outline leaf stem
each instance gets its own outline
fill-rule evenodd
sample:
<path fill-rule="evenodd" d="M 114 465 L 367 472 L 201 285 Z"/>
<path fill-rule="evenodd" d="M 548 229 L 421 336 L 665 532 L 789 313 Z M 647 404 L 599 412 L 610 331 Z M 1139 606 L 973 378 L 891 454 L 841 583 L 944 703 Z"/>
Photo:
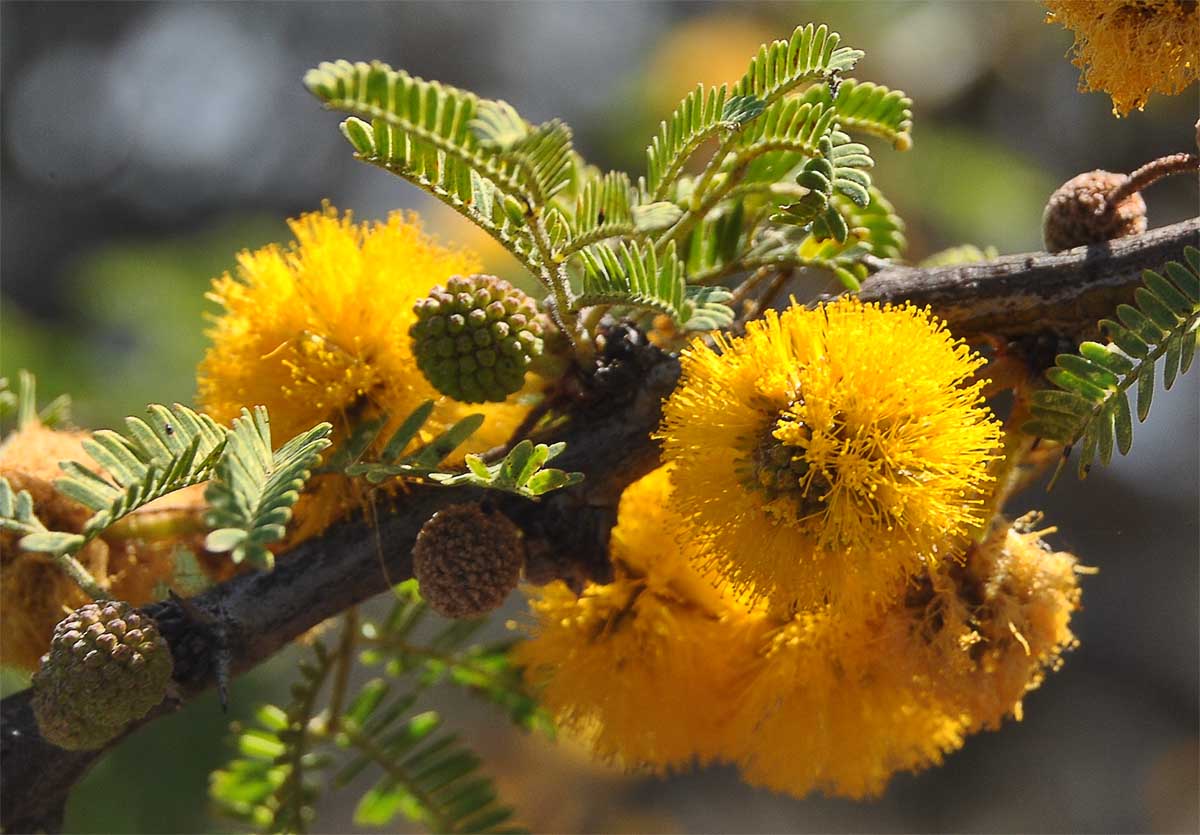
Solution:
<path fill-rule="evenodd" d="M 55 563 L 87 594 L 95 601 L 106 599 L 110 596 L 108 592 L 82 564 L 73 555 L 65 553 L 53 556 Z"/>
<path fill-rule="evenodd" d="M 344 704 L 350 672 L 353 665 L 354 652 L 359 633 L 358 606 L 352 606 L 346 612 L 343 618 L 342 632 L 336 654 L 336 661 L 328 711 L 329 718 L 326 729 L 328 735 L 336 734 L 340 726 L 342 709 Z"/>

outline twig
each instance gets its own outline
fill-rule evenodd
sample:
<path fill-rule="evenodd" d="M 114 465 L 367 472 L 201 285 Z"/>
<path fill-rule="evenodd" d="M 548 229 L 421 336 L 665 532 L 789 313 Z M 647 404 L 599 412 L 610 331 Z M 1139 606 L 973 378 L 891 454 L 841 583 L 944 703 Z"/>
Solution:
<path fill-rule="evenodd" d="M 1176 174 L 1200 170 L 1200 156 L 1195 154 L 1177 153 L 1154 160 L 1140 167 L 1130 174 L 1128 179 L 1107 196 L 1105 203 L 1105 213 L 1112 213 L 1129 196 L 1144 189 L 1160 179 Z"/>

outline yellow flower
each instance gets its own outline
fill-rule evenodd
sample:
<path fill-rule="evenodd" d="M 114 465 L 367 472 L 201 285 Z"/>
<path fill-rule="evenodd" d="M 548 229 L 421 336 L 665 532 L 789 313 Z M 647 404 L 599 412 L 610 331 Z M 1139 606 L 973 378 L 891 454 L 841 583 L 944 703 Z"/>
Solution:
<path fill-rule="evenodd" d="M 929 634 L 930 666 L 945 673 L 935 679 L 941 700 L 954 706 L 972 719 L 970 729 L 996 728 L 1008 714 L 1021 719 L 1023 695 L 1040 684 L 1046 671 L 1061 667 L 1061 653 L 1078 644 L 1068 622 L 1081 603 L 1077 575 L 1086 572 L 1071 553 L 1052 551 L 1040 537 L 1053 529 L 1033 533 L 1024 518 L 1012 524 L 1001 519 L 983 542 L 968 552 L 965 570 L 941 581 L 942 587 L 926 610 L 928 621 L 941 624 L 935 635 Z"/>
<path fill-rule="evenodd" d="M 829 607 L 815 613 L 802 613 L 770 632 L 741 675 L 740 709 L 730 730 L 746 781 L 802 797 L 813 790 L 855 798 L 880 794 L 894 772 L 918 770 L 940 763 L 944 755 L 958 749 L 970 733 L 997 727 L 1008 714 L 1020 719 L 1023 694 L 1039 685 L 1047 669 L 1058 668 L 1062 652 L 1076 644 L 1068 623 L 1079 602 L 1075 557 L 1047 550 L 1037 534 L 1018 532 L 1003 522 L 978 546 L 968 550 L 965 566 L 945 564 L 908 587 L 908 595 L 865 621 L 853 622 Z"/>
<path fill-rule="evenodd" d="M 536 620 L 531 639 L 518 643 L 512 653 L 561 729 L 587 746 L 597 757 L 635 768 L 663 771 L 713 759 L 727 746 L 722 724 L 714 720 L 731 708 L 733 662 L 745 653 L 730 648 L 729 643 L 745 639 L 745 631 L 732 626 L 723 615 L 721 597 L 709 582 L 695 575 L 681 549 L 680 524 L 667 505 L 669 486 L 663 469 L 630 486 L 622 498 L 618 525 L 613 529 L 612 552 L 617 579 L 609 585 L 589 585 L 578 598 L 559 581 L 537 590 L 529 603 Z"/>
<path fill-rule="evenodd" d="M 879 794 L 896 771 L 915 771 L 941 762 L 942 755 L 962 745 L 966 720 L 934 700 L 923 664 L 925 655 L 911 645 L 912 620 L 903 609 L 895 608 L 884 617 L 850 625 L 831 610 L 800 614 L 767 634 L 758 655 L 747 660 L 740 710 L 729 734 L 740 762 L 745 781 L 802 797 L 813 791 L 855 798 Z"/>
<path fill-rule="evenodd" d="M 897 771 L 916 771 L 939 763 L 974 731 L 996 727 L 1008 715 L 1020 716 L 1021 700 L 1074 643 L 1068 623 L 1079 602 L 1074 556 L 1047 551 L 1039 536 L 998 521 L 981 544 L 967 549 L 963 563 L 944 562 L 917 577 L 900 579 L 891 603 L 865 617 L 852 617 L 830 605 L 788 616 L 739 597 L 688 567 L 696 557 L 683 520 L 671 507 L 671 477 L 665 467 L 629 487 L 622 499 L 612 542 L 615 583 L 588 587 L 578 599 L 560 583 L 539 590 L 530 604 L 536 620 L 532 638 L 516 645 L 512 653 L 563 730 L 604 759 L 660 771 L 706 762 L 738 763 L 747 782 L 802 797 L 813 791 L 856 798 L 879 794 Z"/>
<path fill-rule="evenodd" d="M 429 398 L 439 401 L 424 440 L 470 413 L 483 412 L 488 418 L 467 449 L 485 449 L 505 441 L 525 409 L 512 403 L 472 408 L 439 396 L 416 367 L 408 332 L 415 319 L 413 303 L 450 276 L 478 271 L 476 255 L 443 247 L 423 233 L 417 216 L 392 213 L 385 222 L 359 224 L 329 206 L 289 222 L 295 241 L 286 248 L 275 245 L 239 254 L 236 275 L 226 274 L 215 281 L 209 297 L 223 308 L 208 333 L 212 342 L 198 370 L 201 408 L 223 423 L 237 416 L 243 406 L 267 405 L 275 441 L 280 443 L 322 421 L 334 423 L 334 441 L 340 443 L 358 421 L 385 414 L 390 418 L 380 437 L 382 443 L 412 410 Z M 358 483 L 338 477 L 317 477 L 297 510 L 296 540 L 318 532 L 339 515 L 360 504 Z"/>
<path fill-rule="evenodd" d="M 982 403 L 981 383 L 968 380 L 983 361 L 922 309 L 881 307 L 845 298 L 813 310 L 797 306 L 749 324 L 744 338 L 715 335 L 716 351 L 697 340 L 682 356 L 683 378 L 665 406 L 661 432 L 665 459 L 674 465 L 675 498 L 701 543 L 702 563 L 724 576 L 740 591 L 769 599 L 775 608 L 813 610 L 828 601 L 846 615 L 898 592 L 904 577 L 946 557 L 956 538 L 977 523 L 988 477 L 987 466 L 999 443 L 999 425 Z"/>
<path fill-rule="evenodd" d="M 1142 110 L 1152 92 L 1175 95 L 1200 78 L 1200 7 L 1190 0 L 1043 0 L 1049 12 L 1046 22 L 1058 22 L 1075 33 L 1073 63 L 1083 71 L 1080 90 L 1108 92 L 1112 97 L 1114 114 L 1121 116 L 1134 109 Z"/>

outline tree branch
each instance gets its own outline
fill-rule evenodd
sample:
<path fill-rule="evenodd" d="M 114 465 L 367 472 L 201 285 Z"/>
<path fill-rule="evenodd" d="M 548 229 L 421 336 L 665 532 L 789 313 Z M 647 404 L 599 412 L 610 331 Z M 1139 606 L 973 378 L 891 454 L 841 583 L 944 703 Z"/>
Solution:
<path fill-rule="evenodd" d="M 677 359 L 648 345 L 630 328 L 611 331 L 598 370 L 586 380 L 583 394 L 570 408 L 567 422 L 538 440 L 564 440 L 568 447 L 554 465 L 587 474 L 586 482 L 535 501 L 462 487 L 413 486 L 395 506 L 377 508 L 378 528 L 361 519 L 346 521 L 280 557 L 273 572 L 240 575 L 187 602 L 169 600 L 147 607 L 173 650 L 177 694 L 137 724 L 147 724 L 216 684 L 217 647 L 228 649 L 234 674 L 250 669 L 317 624 L 411 576 L 411 547 L 421 526 L 437 509 L 463 501 L 489 500 L 525 530 L 531 577 L 540 581 L 559 575 L 577 586 L 586 579 L 604 580 L 609 576 L 608 539 L 622 490 L 658 464 L 658 445 L 651 437 L 661 418 L 661 400 L 673 390 L 680 373 Z M 1088 333 L 1139 285 L 1142 270 L 1183 258 L 1184 245 L 1200 246 L 1200 220 L 1191 220 L 1127 239 L 1053 255 L 1034 253 L 970 265 L 932 269 L 889 266 L 868 279 L 859 296 L 867 301 L 928 303 L 956 334 L 968 338 L 985 334 L 1013 338 L 1049 331 L 1074 337 Z M 68 791 L 106 751 L 66 752 L 40 738 L 26 691 L 6 698 L 0 706 L 0 824 L 5 832 L 59 829 Z"/>

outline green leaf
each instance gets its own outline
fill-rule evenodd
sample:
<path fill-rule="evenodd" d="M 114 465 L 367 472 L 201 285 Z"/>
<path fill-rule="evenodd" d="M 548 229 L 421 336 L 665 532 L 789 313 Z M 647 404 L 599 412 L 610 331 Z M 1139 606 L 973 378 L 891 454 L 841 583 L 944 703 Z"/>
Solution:
<path fill-rule="evenodd" d="M 158 405 L 149 406 L 146 420 L 133 417 L 126 418 L 126 434 L 101 429 L 83 443 L 83 447 L 104 470 L 104 475 L 77 462 L 64 462 L 59 464 L 67 475 L 55 481 L 56 489 L 96 511 L 84 526 L 83 537 L 87 542 L 120 519 L 152 501 L 174 491 L 206 481 L 211 475 L 225 447 L 227 432 L 208 417 L 176 403 L 171 409 Z"/>
<path fill-rule="evenodd" d="M 841 129 L 882 137 L 890 141 L 897 150 L 909 150 L 912 145 L 912 100 L 905 94 L 877 84 L 846 78 L 836 84 L 836 94 L 831 94 L 831 85 L 814 85 L 801 97 L 800 101 L 833 107 Z"/>
<path fill-rule="evenodd" d="M 235 419 L 227 447 L 216 468 L 213 480 L 205 492 L 210 508 L 205 520 L 213 529 L 204 543 L 210 551 L 230 552 L 234 563 L 246 561 L 258 568 L 269 569 L 273 566 L 273 555 L 267 546 L 283 537 L 292 509 L 321 452 L 329 446 L 330 423 L 322 423 L 291 439 L 273 452 L 269 420 L 266 408 L 258 405 L 253 412 L 243 408 L 241 417 Z"/>
<path fill-rule="evenodd" d="M 554 490 L 580 483 L 583 479 L 583 474 L 543 468 L 544 464 L 565 450 L 565 444 L 544 445 L 522 440 L 511 449 L 499 462 L 489 465 L 477 456 L 467 456 L 468 471 L 464 473 L 433 473 L 430 478 L 448 486 L 469 485 L 511 493 L 532 499 Z"/>
<path fill-rule="evenodd" d="M 69 421 L 71 402 L 69 395 L 60 395 L 39 410 L 37 403 L 36 377 L 29 371 L 22 369 L 18 372 L 18 384 L 15 392 L 10 389 L 8 379 L 0 376 L 0 420 L 15 415 L 17 430 L 36 422 L 46 427 L 53 428 Z"/>
<path fill-rule="evenodd" d="M 482 101 L 476 95 L 453 87 L 416 78 L 380 62 L 369 63 L 340 61 L 320 65 L 305 75 L 306 87 L 329 107 L 354 114 L 342 124 L 342 131 L 362 160 L 397 175 L 427 191 L 487 231 L 537 277 L 545 267 L 538 255 L 529 229 L 523 221 L 515 222 L 505 213 L 505 200 L 512 199 L 528 206 L 532 197 L 526 172 L 499 152 L 504 143 L 482 144 L 478 133 L 485 120 L 478 118 Z M 488 119 L 504 114 L 499 102 L 486 114 Z"/>
<path fill-rule="evenodd" d="M 657 134 L 646 149 L 647 171 L 643 189 L 651 202 L 664 201 L 690 158 L 707 140 L 740 123 L 724 121 L 728 97 L 727 85 L 706 89 L 701 84 L 681 101 L 669 118 L 661 123 Z"/>
<path fill-rule="evenodd" d="M 1168 261 L 1161 273 L 1149 270 L 1143 273 L 1144 285 L 1135 291 L 1136 307 L 1123 304 L 1116 308 L 1116 319 L 1101 320 L 1100 329 L 1112 342 L 1108 345 L 1092 342 L 1081 343 L 1078 355 L 1061 354 L 1046 375 L 1060 391 L 1040 391 L 1033 395 L 1031 420 L 1022 428 L 1028 433 L 1063 443 L 1066 455 L 1077 444 L 1080 450 L 1079 474 L 1085 477 L 1096 454 L 1105 465 L 1110 461 L 1114 447 L 1124 455 L 1131 449 L 1133 425 L 1128 390 L 1136 388 L 1138 421 L 1147 419 L 1155 392 L 1156 365 L 1162 362 L 1164 388 L 1169 389 L 1179 374 L 1186 371 L 1196 350 L 1195 335 L 1200 323 L 1200 251 L 1185 246 L 1186 265 Z"/>
<path fill-rule="evenodd" d="M 734 95 L 750 95 L 765 101 L 768 106 L 776 100 L 804 85 L 826 80 L 838 73 L 849 72 L 864 54 L 860 51 L 840 45 L 840 35 L 828 31 L 828 26 L 808 24 L 795 29 L 789 40 L 778 40 L 762 48 L 752 61 L 746 74 L 733 90 Z"/>
<path fill-rule="evenodd" d="M 617 250 L 603 244 L 587 248 L 581 252 L 584 270 L 582 293 L 575 299 L 577 307 L 603 305 L 654 311 L 669 316 L 684 329 L 706 329 L 715 320 L 732 321 L 732 312 L 710 293 L 689 289 L 684 277 L 684 266 L 677 257 L 674 243 L 669 244 L 660 258 L 653 247 L 644 247 L 635 241 L 621 244 Z"/>

